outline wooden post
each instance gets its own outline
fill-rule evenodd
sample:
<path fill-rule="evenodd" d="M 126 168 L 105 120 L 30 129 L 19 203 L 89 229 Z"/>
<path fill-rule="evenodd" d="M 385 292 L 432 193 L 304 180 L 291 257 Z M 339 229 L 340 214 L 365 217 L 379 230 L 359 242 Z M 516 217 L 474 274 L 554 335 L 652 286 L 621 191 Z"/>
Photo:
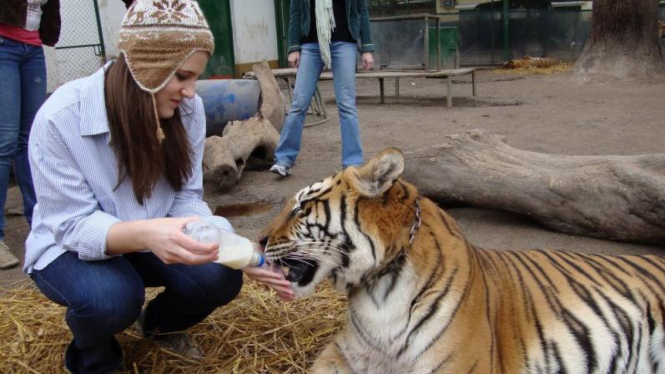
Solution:
<path fill-rule="evenodd" d="M 510 48 L 509 25 L 509 18 L 510 14 L 509 5 L 509 0 L 503 0 L 503 10 L 502 14 L 503 30 L 503 55 L 504 61 L 508 61 L 511 57 Z"/>

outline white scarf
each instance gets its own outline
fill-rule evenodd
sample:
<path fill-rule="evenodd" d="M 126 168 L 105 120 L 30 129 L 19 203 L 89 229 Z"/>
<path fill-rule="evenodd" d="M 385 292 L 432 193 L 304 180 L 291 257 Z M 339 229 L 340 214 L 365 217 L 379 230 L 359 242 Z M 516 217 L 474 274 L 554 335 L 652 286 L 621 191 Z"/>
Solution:
<path fill-rule="evenodd" d="M 330 45 L 332 32 L 335 28 L 335 22 L 333 8 L 333 0 L 316 0 L 316 7 L 315 11 L 318 40 L 322 59 L 326 68 L 330 69 L 331 65 L 331 58 Z"/>

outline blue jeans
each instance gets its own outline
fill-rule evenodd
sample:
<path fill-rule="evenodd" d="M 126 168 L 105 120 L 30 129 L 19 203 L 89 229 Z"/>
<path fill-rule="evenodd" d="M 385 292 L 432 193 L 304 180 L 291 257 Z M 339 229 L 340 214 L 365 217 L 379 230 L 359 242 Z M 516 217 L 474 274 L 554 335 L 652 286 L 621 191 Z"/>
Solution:
<path fill-rule="evenodd" d="M 361 165 L 364 161 L 357 114 L 355 76 L 356 70 L 357 44 L 348 42 L 332 41 L 331 46 L 332 69 L 335 94 L 340 120 L 342 148 L 342 167 Z M 301 46 L 301 56 L 296 78 L 293 101 L 281 132 L 280 140 L 275 152 L 276 163 L 289 167 L 293 166 L 300 150 L 304 121 L 324 65 L 321 57 L 318 43 L 306 43 Z"/>
<path fill-rule="evenodd" d="M 227 304 L 237 296 L 242 286 L 242 272 L 213 263 L 204 265 L 192 266 L 178 264 L 166 265 L 153 254 L 148 252 L 137 252 L 102 261 L 81 261 L 74 252 L 66 252 L 42 270 L 32 272 L 31 277 L 44 295 L 56 303 L 67 307 L 66 321 L 73 334 L 73 339 L 65 354 L 65 364 L 72 373 L 104 373 L 117 369 L 122 363 L 122 351 L 114 335 L 129 327 L 140 315 L 145 296 L 145 287 L 165 286 L 165 290 L 148 304 L 143 328 L 148 334 L 156 332 L 164 333 L 184 330 L 200 322 L 220 306 Z"/>
<path fill-rule="evenodd" d="M 0 37 L 0 81 L 2 85 L 0 92 L 0 210 L 0 240 L 4 238 L 5 219 L 3 215 L 9 181 L 10 169 L 13 163 L 16 179 L 23 197 L 24 215 L 30 225 L 33 211 L 36 200 L 28 157 L 28 140 L 31 127 L 36 113 L 46 98 L 46 70 L 44 53 L 42 47 L 33 46 L 2 37 Z"/>

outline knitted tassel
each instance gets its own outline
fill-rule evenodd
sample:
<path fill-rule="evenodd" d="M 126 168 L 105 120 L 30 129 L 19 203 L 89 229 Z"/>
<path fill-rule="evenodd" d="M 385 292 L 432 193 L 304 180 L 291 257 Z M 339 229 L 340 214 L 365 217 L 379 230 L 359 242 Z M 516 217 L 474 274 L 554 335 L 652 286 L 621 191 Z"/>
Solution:
<path fill-rule="evenodd" d="M 316 22 L 318 38 L 321 56 L 326 68 L 331 69 L 331 57 L 330 46 L 332 31 L 336 28 L 332 2 L 334 0 L 316 0 L 316 7 L 315 11 L 316 17 Z"/>
<path fill-rule="evenodd" d="M 156 135 L 157 139 L 160 145 L 165 138 L 165 135 L 163 131 L 161 126 L 161 122 L 159 117 L 158 112 L 156 100 L 154 93 L 151 93 L 152 100 L 154 112 L 155 117 L 157 126 Z"/>

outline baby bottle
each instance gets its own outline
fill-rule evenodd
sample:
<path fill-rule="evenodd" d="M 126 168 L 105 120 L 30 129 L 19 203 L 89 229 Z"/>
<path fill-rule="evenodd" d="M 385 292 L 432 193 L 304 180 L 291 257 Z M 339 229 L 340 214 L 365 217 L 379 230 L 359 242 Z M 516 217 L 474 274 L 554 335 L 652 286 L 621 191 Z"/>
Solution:
<path fill-rule="evenodd" d="M 195 240 L 206 243 L 219 243 L 219 254 L 216 262 L 235 269 L 240 269 L 249 266 L 261 267 L 265 261 L 263 256 L 255 251 L 253 245 L 248 239 L 225 230 L 220 229 L 216 226 L 203 219 L 187 223 L 183 231 Z"/>

